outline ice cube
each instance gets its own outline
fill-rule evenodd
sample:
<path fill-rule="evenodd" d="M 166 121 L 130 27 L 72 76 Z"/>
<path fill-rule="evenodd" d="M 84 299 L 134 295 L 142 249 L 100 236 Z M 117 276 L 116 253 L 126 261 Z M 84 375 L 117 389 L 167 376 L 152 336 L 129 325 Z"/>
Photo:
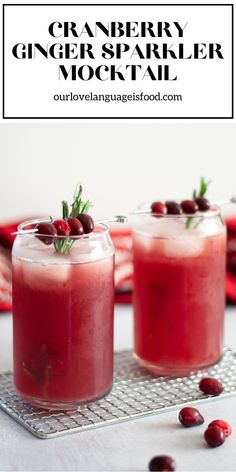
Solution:
<path fill-rule="evenodd" d="M 48 290 L 56 288 L 60 288 L 63 289 L 68 281 L 69 276 L 70 266 L 68 263 L 50 263 L 48 260 L 43 262 L 21 262 L 22 266 L 22 273 L 25 284 L 36 290 Z"/>
<path fill-rule="evenodd" d="M 204 246 L 204 238 L 199 237 L 195 237 L 187 236 L 189 237 L 171 238 L 163 240 L 163 251 L 165 256 L 171 258 L 177 258 L 198 257 L 202 253 Z"/>
<path fill-rule="evenodd" d="M 88 240 L 83 240 L 79 241 L 79 244 L 74 245 L 70 250 L 70 259 L 72 263 L 91 262 L 100 259 L 104 257 L 104 251 L 100 243 L 99 245 L 96 241 L 92 241 Z"/>
<path fill-rule="evenodd" d="M 166 238 L 180 235 L 185 233 L 186 227 L 186 218 L 184 217 L 179 218 L 174 216 L 170 218 L 162 217 L 150 217 L 150 215 L 145 215 L 145 218 L 142 218 L 142 220 L 137 222 L 134 226 L 134 231 L 139 233 L 148 235 L 153 237 Z"/>
<path fill-rule="evenodd" d="M 200 236 L 204 237 L 216 235 L 224 231 L 224 230 L 221 219 L 220 218 L 216 218 L 208 217 L 210 218 L 204 217 L 200 219 L 195 229 L 195 232 Z"/>

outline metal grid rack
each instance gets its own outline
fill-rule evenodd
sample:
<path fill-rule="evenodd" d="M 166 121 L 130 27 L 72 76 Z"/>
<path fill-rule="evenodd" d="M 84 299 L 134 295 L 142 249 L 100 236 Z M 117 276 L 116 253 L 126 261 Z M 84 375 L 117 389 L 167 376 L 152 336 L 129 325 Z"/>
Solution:
<path fill-rule="evenodd" d="M 13 385 L 12 372 L 0 373 L 0 408 L 6 412 L 15 420 L 39 438 L 51 438 L 95 428 L 111 424 L 117 424 L 121 422 L 152 414 L 168 411 L 183 406 L 181 405 L 207 401 L 209 397 L 200 392 L 198 387 L 199 379 L 203 376 L 212 376 L 222 381 L 225 388 L 220 398 L 236 394 L 236 352 L 229 348 L 225 348 L 223 357 L 217 365 L 188 377 L 178 378 L 154 377 L 144 369 L 138 366 L 133 359 L 131 351 L 123 351 L 115 354 L 115 371 L 113 389 L 106 397 L 100 400 L 86 405 L 79 410 L 67 411 L 67 412 L 47 410 L 34 407 L 24 401 L 15 393 Z M 216 399 L 220 397 L 210 397 Z"/>

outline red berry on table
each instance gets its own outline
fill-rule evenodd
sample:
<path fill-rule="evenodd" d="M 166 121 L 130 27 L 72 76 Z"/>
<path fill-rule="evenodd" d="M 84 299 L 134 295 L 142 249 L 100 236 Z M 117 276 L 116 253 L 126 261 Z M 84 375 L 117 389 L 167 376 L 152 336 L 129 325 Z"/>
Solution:
<path fill-rule="evenodd" d="M 55 220 L 53 223 L 56 228 L 58 236 L 69 236 L 71 231 L 70 227 L 67 221 L 66 221 L 62 219 L 58 219 L 60 220 Z"/>
<path fill-rule="evenodd" d="M 185 407 L 180 411 L 179 416 L 179 420 L 182 425 L 186 427 L 191 427 L 200 425 L 204 423 L 204 419 L 200 412 L 195 408 L 191 407 Z"/>
<path fill-rule="evenodd" d="M 151 209 L 152 213 L 161 214 L 167 214 L 167 208 L 165 204 L 162 202 L 156 201 L 151 204 Z"/>
<path fill-rule="evenodd" d="M 213 395 L 219 395 L 223 392 L 224 388 L 223 384 L 219 381 L 217 379 L 205 377 L 204 379 L 203 377 L 199 383 L 199 387 L 202 392 L 206 394 Z"/>
<path fill-rule="evenodd" d="M 217 447 L 223 444 L 225 440 L 225 435 L 223 430 L 217 426 L 209 426 L 204 433 L 204 436 L 207 443 L 210 447 Z"/>
<path fill-rule="evenodd" d="M 82 214 L 78 214 L 76 217 L 81 223 L 83 226 L 84 233 L 87 234 L 93 231 L 94 229 L 94 222 L 91 216 L 85 213 L 80 213 Z"/>
<path fill-rule="evenodd" d="M 196 199 L 195 197 L 195 202 L 196 202 L 200 211 L 204 212 L 210 209 L 210 205 L 211 207 L 209 200 L 203 197 L 197 197 Z"/>
<path fill-rule="evenodd" d="M 181 202 L 181 207 L 184 213 L 191 214 L 193 214 L 197 212 L 198 210 L 198 206 L 196 202 L 197 201 L 191 200 L 185 200 Z"/>
<path fill-rule="evenodd" d="M 68 223 L 70 227 L 70 235 L 73 236 L 79 235 L 83 235 L 84 231 L 82 223 L 76 218 L 72 217 L 68 217 L 67 220 Z"/>
<path fill-rule="evenodd" d="M 176 215 L 182 214 L 182 210 L 180 205 L 177 202 L 173 201 L 167 201 L 165 202 L 167 209 L 167 214 Z"/>
<path fill-rule="evenodd" d="M 38 236 L 36 233 L 36 237 L 41 240 L 44 244 L 49 245 L 50 245 L 54 242 L 55 238 L 57 235 L 57 230 L 54 224 L 53 223 L 45 222 L 40 222 L 42 223 L 38 223 L 35 227 L 37 230 Z"/>
<path fill-rule="evenodd" d="M 213 426 L 217 426 L 222 429 L 225 435 L 225 437 L 227 437 L 232 433 L 232 429 L 229 423 L 223 420 L 215 419 L 217 420 L 213 420 L 208 426 L 209 427 Z"/>
<path fill-rule="evenodd" d="M 149 463 L 149 471 L 171 471 L 171 472 L 176 470 L 176 464 L 175 460 L 171 457 L 166 455 L 161 455 L 153 457 Z"/>

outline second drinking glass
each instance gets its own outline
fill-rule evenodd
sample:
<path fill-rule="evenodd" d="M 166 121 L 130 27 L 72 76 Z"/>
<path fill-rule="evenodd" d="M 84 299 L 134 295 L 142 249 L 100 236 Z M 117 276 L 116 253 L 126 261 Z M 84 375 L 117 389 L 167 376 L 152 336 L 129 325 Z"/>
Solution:
<path fill-rule="evenodd" d="M 215 363 L 219 360 L 222 354 L 225 295 L 225 273 L 226 241 L 225 228 L 221 217 L 219 208 L 214 207 L 209 211 L 200 215 L 165 215 L 158 217 L 150 214 L 138 215 L 134 223 L 133 249 L 134 261 L 134 320 L 135 326 L 134 335 L 135 345 L 134 350 L 135 356 L 139 363 L 155 373 L 163 375 L 185 375 Z"/>

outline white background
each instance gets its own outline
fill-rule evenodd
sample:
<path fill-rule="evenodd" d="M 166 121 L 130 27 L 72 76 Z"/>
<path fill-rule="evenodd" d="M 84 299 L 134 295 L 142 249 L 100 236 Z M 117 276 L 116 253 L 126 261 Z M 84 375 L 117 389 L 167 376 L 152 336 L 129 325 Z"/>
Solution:
<path fill-rule="evenodd" d="M 70 199 L 77 181 L 83 182 L 85 195 L 94 201 L 93 214 L 98 217 L 108 216 L 130 211 L 141 202 L 156 199 L 189 198 L 201 175 L 212 180 L 208 195 L 213 199 L 236 195 L 236 135 L 235 124 L 192 124 L 146 124 L 138 123 L 131 124 L 100 124 L 96 123 L 72 124 L 59 123 L 55 124 L 1 124 L 0 129 L 1 157 L 0 164 L 0 223 L 15 217 L 22 218 L 33 215 L 60 215 L 60 203 L 62 199 Z M 236 211 L 232 205 L 231 211 Z"/>
<path fill-rule="evenodd" d="M 5 117 L 97 117 L 101 116 L 140 117 L 231 117 L 231 7 L 204 6 L 182 6 L 119 7 L 111 6 L 105 7 L 57 7 L 38 7 L 34 6 L 14 7 L 6 7 L 5 22 L 6 37 L 5 88 L 6 107 L 5 105 Z M 112 39 L 102 35 L 96 38 L 89 38 L 85 35 L 82 41 L 93 42 L 97 59 L 89 61 L 94 67 L 103 64 L 142 64 L 144 69 L 150 64 L 155 71 L 156 64 L 170 64 L 171 75 L 178 75 L 178 80 L 173 82 L 144 80 L 109 81 L 101 82 L 96 79 L 87 82 L 58 80 L 58 64 L 65 64 L 68 69 L 70 64 L 88 64 L 88 60 L 78 61 L 45 59 L 40 57 L 36 60 L 20 60 L 13 57 L 11 50 L 14 44 L 19 43 L 38 42 L 44 44 L 58 42 L 80 42 L 81 38 L 56 39 L 48 34 L 48 25 L 55 20 L 64 21 L 77 21 L 80 26 L 87 21 L 91 25 L 96 21 L 101 21 L 105 24 L 109 21 L 170 21 L 177 21 L 183 25 L 188 22 L 183 39 L 177 37 L 174 29 L 174 38 L 148 38 Z M 142 47 L 147 42 L 166 43 L 170 44 L 184 42 L 188 51 L 192 52 L 191 44 L 215 42 L 222 44 L 224 60 L 156 60 L 148 61 L 138 59 L 136 55 L 131 61 L 128 55 L 119 61 L 101 59 L 98 53 L 104 42 L 128 42 L 134 46 L 138 42 Z M 124 93 L 141 92 L 155 94 L 159 92 L 167 94 L 183 94 L 183 102 L 130 102 L 126 103 L 114 102 L 109 103 L 99 102 L 53 102 L 53 95 L 71 93 Z"/>

